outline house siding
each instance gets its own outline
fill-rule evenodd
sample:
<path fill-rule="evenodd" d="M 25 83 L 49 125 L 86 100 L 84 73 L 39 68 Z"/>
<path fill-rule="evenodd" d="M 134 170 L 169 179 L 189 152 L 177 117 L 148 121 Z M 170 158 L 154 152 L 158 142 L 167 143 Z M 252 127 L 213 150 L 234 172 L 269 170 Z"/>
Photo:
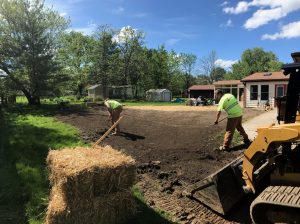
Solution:
<path fill-rule="evenodd" d="M 246 107 L 263 107 L 267 100 L 261 100 L 261 86 L 264 85 L 269 85 L 269 100 L 271 106 L 272 104 L 273 108 L 275 104 L 274 100 L 275 102 L 274 96 L 275 98 L 275 85 L 281 85 L 279 84 L 287 85 L 288 83 L 288 81 L 275 81 L 269 82 L 271 81 L 267 81 L 263 82 L 246 82 L 246 88 L 245 86 L 246 96 Z M 258 87 L 258 95 L 257 100 L 250 100 L 250 86 L 253 85 L 257 85 Z"/>

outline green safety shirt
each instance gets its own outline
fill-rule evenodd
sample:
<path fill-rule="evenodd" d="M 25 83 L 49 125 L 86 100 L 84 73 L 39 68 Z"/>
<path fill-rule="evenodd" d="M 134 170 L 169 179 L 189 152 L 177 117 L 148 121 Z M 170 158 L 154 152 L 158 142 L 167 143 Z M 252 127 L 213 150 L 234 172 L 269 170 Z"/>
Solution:
<path fill-rule="evenodd" d="M 105 102 L 105 103 L 108 108 L 113 110 L 123 105 L 117 101 L 113 100 L 108 100 L 106 101 Z"/>
<path fill-rule="evenodd" d="M 242 109 L 237 100 L 232 94 L 224 94 L 220 100 L 218 104 L 218 111 L 220 111 L 224 110 L 227 112 L 228 116 L 228 118 L 233 118 L 242 116 Z"/>

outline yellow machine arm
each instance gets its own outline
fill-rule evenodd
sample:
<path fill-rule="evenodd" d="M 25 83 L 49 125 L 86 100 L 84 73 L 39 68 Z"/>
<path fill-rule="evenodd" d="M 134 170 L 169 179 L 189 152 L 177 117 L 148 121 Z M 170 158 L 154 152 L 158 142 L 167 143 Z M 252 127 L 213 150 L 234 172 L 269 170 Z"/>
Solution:
<path fill-rule="evenodd" d="M 245 182 L 246 186 L 245 185 L 245 190 L 255 193 L 255 186 L 254 173 L 265 156 L 272 151 L 271 143 L 273 143 L 294 142 L 300 141 L 300 124 L 296 123 L 290 124 L 282 124 L 282 125 L 260 128 L 256 131 L 258 132 L 257 136 L 253 142 L 248 149 L 244 151 L 243 168 L 243 178 Z"/>

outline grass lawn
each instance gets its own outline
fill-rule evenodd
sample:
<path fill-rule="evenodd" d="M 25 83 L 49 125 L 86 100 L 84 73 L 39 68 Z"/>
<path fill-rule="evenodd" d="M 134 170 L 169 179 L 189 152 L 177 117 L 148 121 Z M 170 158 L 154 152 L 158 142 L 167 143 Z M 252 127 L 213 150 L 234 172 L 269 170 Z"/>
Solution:
<path fill-rule="evenodd" d="M 45 162 L 49 148 L 55 149 L 76 146 L 85 144 L 80 138 L 79 131 L 73 127 L 58 121 L 52 116 L 56 113 L 54 105 L 45 105 L 40 108 L 32 108 L 22 104 L 7 109 L 0 109 L 0 224 L 17 223 L 42 224 L 44 219 L 45 211 L 48 202 L 49 192 L 49 185 L 46 166 Z M 137 215 L 130 223 L 134 223 L 138 224 L 143 223 L 170 223 L 163 212 L 157 212 L 148 207 L 144 202 L 142 194 L 137 188 L 133 188 L 133 192 L 139 207 L 139 211 Z"/>
<path fill-rule="evenodd" d="M 124 105 L 129 106 L 186 106 L 186 98 L 179 98 L 184 102 L 151 102 L 143 100 L 132 100 L 128 99 L 128 100 L 119 99 L 115 99 Z M 80 104 L 84 105 L 84 103 L 83 98 L 79 100 L 76 97 L 72 96 L 67 96 L 58 98 L 50 99 L 41 99 L 41 103 L 44 104 L 53 105 L 57 105 L 59 100 L 66 101 L 73 105 L 75 104 L 79 105 Z M 28 102 L 25 96 L 19 96 L 16 98 L 16 102 L 20 104 L 27 104 Z M 104 101 L 100 101 L 97 103 L 101 103 Z M 177 98 L 173 98 L 174 101 Z"/>
<path fill-rule="evenodd" d="M 181 98 L 184 102 L 152 102 L 141 100 L 129 100 L 115 99 L 124 105 L 127 106 L 185 106 L 186 103 L 184 98 Z"/>

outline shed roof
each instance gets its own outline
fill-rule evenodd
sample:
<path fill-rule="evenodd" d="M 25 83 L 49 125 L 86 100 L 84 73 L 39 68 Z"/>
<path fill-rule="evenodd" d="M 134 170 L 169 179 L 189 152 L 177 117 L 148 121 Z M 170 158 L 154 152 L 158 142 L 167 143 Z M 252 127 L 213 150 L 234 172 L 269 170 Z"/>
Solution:
<path fill-rule="evenodd" d="M 145 92 L 172 92 L 170 90 L 166 89 L 149 89 L 149 90 Z"/>
<path fill-rule="evenodd" d="M 280 72 L 257 72 L 248 76 L 241 80 L 242 82 L 259 81 L 280 81 L 289 80 L 289 75 L 286 76 L 282 73 L 284 72 L 278 71 Z"/>
<path fill-rule="evenodd" d="M 190 89 L 187 90 L 214 90 L 215 86 L 214 88 L 214 85 L 194 85 L 188 88 Z"/>
<path fill-rule="evenodd" d="M 219 80 L 219 81 L 212 83 L 215 85 L 242 85 L 243 83 L 239 80 Z"/>
<path fill-rule="evenodd" d="M 87 89 L 90 90 L 97 88 L 99 86 L 101 86 L 101 84 L 97 84 L 92 86 L 91 86 Z"/>

